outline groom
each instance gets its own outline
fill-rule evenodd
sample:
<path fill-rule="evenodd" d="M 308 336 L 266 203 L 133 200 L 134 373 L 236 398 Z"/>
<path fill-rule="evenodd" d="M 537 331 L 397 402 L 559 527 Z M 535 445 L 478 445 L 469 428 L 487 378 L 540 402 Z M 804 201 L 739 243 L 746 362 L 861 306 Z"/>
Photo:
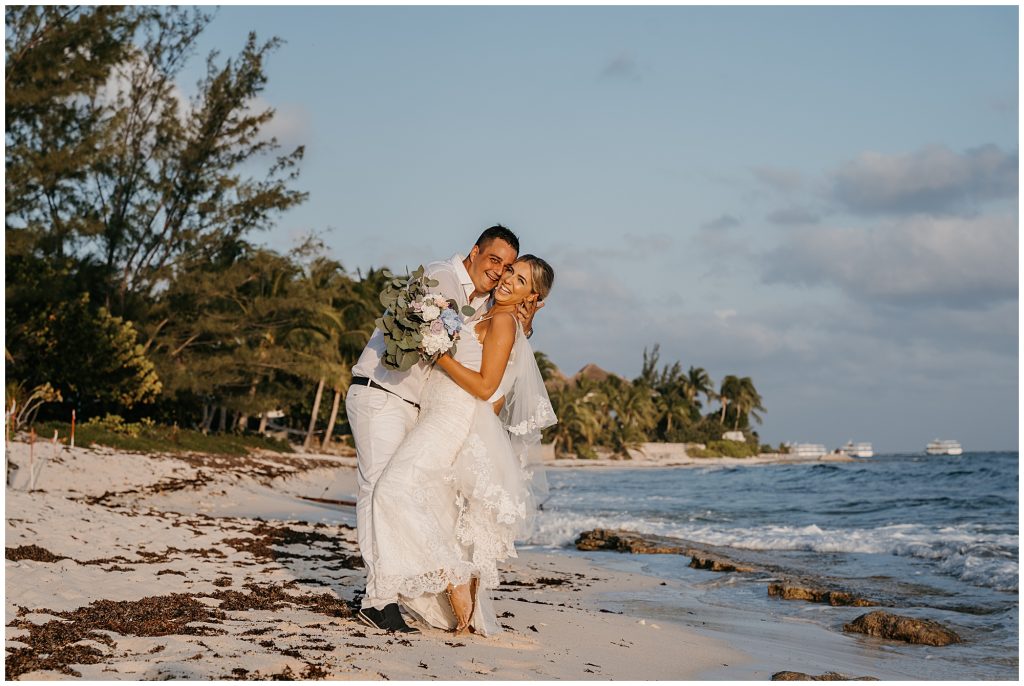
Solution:
<path fill-rule="evenodd" d="M 419 396 L 431 367 L 421 361 L 404 373 L 389 369 L 380 362 L 386 346 L 382 332 L 376 329 L 352 370 L 352 381 L 346 397 L 346 409 L 357 453 L 357 529 L 359 546 L 366 570 L 366 590 L 358 618 L 374 628 L 409 633 L 418 632 L 404 622 L 395 598 L 379 598 L 376 592 L 372 522 L 372 497 L 374 485 L 417 418 L 419 409 Z M 491 291 L 518 256 L 519 242 L 514 233 L 499 224 L 485 229 L 465 258 L 457 253 L 447 260 L 431 263 L 425 269 L 425 276 L 439 282 L 431 290 L 456 301 L 458 311 L 466 304 L 476 309 L 474 318 L 482 314 L 488 304 Z M 525 332 L 532 333 L 532 320 L 538 306 L 527 305 L 518 313 Z"/>

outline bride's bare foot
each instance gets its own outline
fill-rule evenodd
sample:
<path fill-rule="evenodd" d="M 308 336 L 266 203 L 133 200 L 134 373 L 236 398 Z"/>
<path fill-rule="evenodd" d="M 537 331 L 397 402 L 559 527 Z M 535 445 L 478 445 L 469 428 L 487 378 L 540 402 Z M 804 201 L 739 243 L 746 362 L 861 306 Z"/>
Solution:
<path fill-rule="evenodd" d="M 471 598 L 471 602 L 470 619 L 475 613 L 479 580 L 475 576 L 471 578 L 469 585 L 469 590 Z M 470 624 L 469 629 L 470 632 L 475 633 L 475 628 Z"/>
<path fill-rule="evenodd" d="M 457 621 L 457 625 L 454 631 L 456 635 L 461 635 L 466 633 L 469 626 L 474 608 L 474 601 L 469 582 L 458 586 L 449 585 L 446 590 L 446 595 L 450 604 Z"/>

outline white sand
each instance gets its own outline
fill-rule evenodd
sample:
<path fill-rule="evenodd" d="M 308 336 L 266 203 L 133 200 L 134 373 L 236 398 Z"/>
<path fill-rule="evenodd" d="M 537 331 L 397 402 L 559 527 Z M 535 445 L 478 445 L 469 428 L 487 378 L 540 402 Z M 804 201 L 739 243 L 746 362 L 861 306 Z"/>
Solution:
<path fill-rule="evenodd" d="M 766 632 L 763 618 L 699 607 L 683 618 L 660 617 L 662 607 L 622 604 L 632 594 L 651 598 L 665 582 L 635 571 L 598 566 L 579 556 L 528 552 L 504 567 L 505 585 L 496 594 L 498 611 L 509 630 L 496 638 L 458 637 L 433 629 L 410 637 L 392 636 L 364 627 L 345 613 L 326 613 L 289 605 L 274 609 L 229 610 L 222 622 L 205 625 L 218 635 L 135 636 L 105 632 L 111 641 L 85 640 L 103 654 L 95 664 L 70 664 L 85 679 L 215 679 L 236 676 L 263 678 L 283 674 L 346 679 L 698 679 L 702 678 L 767 679 L 773 671 L 790 669 L 818 674 L 833 669 L 853 675 L 902 676 L 850 650 L 852 639 L 793 621 Z M 354 459 L 323 456 L 181 459 L 130 454 L 104 449 L 67 449 L 43 469 L 34 492 L 25 492 L 28 446 L 13 442 L 8 456 L 24 468 L 6 494 L 6 549 L 34 545 L 68 558 L 54 562 L 5 560 L 5 623 L 59 621 L 47 612 L 71 611 L 99 600 L 134 601 L 153 596 L 245 591 L 244 584 L 285 586 L 288 595 L 326 594 L 349 601 L 362 586 L 362 572 L 337 562 L 346 555 L 357 555 L 353 513 L 299 500 L 296 496 L 350 499 L 355 490 Z M 276 559 L 232 546 L 256 538 L 254 531 L 279 528 L 288 520 L 287 530 L 313 539 L 269 549 L 294 555 Z M 8 671 L 15 651 L 27 648 L 27 628 L 7 626 Z M 20 679 L 72 678 L 51 668 L 20 673 Z M 217 608 L 222 600 L 197 595 L 202 603 Z M 601 612 L 618 604 L 626 613 Z M 107 497 L 90 505 L 88 497 Z"/>

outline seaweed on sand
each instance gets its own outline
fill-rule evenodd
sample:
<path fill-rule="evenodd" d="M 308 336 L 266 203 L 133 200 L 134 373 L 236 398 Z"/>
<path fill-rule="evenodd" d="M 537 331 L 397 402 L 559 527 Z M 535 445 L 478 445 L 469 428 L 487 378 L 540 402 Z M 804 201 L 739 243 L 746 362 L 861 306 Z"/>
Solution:
<path fill-rule="evenodd" d="M 74 664 L 94 664 L 103 661 L 104 653 L 96 647 L 79 643 L 88 639 L 114 648 L 114 640 L 101 631 L 109 631 L 120 635 L 161 636 L 174 634 L 209 635 L 222 632 L 210 627 L 188 625 L 194 622 L 217 623 L 226 616 L 222 611 L 211 608 L 185 593 L 148 597 L 136 601 L 120 601 L 100 600 L 72 611 L 61 612 L 38 610 L 60 618 L 39 625 L 19 618 L 8 625 L 28 630 L 29 635 L 14 640 L 27 644 L 27 648 L 8 648 L 5 662 L 8 678 L 15 678 L 24 673 L 37 670 L 55 670 L 64 674 L 81 677 L 80 673 L 68 666 Z"/>

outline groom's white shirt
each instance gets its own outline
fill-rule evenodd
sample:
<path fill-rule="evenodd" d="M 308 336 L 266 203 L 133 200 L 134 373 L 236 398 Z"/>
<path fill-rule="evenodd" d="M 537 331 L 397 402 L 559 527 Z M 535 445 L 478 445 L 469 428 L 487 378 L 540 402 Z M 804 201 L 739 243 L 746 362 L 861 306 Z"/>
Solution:
<path fill-rule="evenodd" d="M 400 397 L 413 403 L 418 403 L 420 394 L 431 368 L 422 361 L 404 372 L 388 369 L 380 362 L 386 348 L 383 333 L 376 328 L 352 370 L 352 375 L 369 378 Z M 438 281 L 438 285 L 428 290 L 456 300 L 459 309 L 468 304 L 478 311 L 470 319 L 477 317 L 488 302 L 490 296 L 486 295 L 470 300 L 475 288 L 471 278 L 463 263 L 464 257 L 457 253 L 447 260 L 433 262 L 425 267 L 425 276 Z"/>

